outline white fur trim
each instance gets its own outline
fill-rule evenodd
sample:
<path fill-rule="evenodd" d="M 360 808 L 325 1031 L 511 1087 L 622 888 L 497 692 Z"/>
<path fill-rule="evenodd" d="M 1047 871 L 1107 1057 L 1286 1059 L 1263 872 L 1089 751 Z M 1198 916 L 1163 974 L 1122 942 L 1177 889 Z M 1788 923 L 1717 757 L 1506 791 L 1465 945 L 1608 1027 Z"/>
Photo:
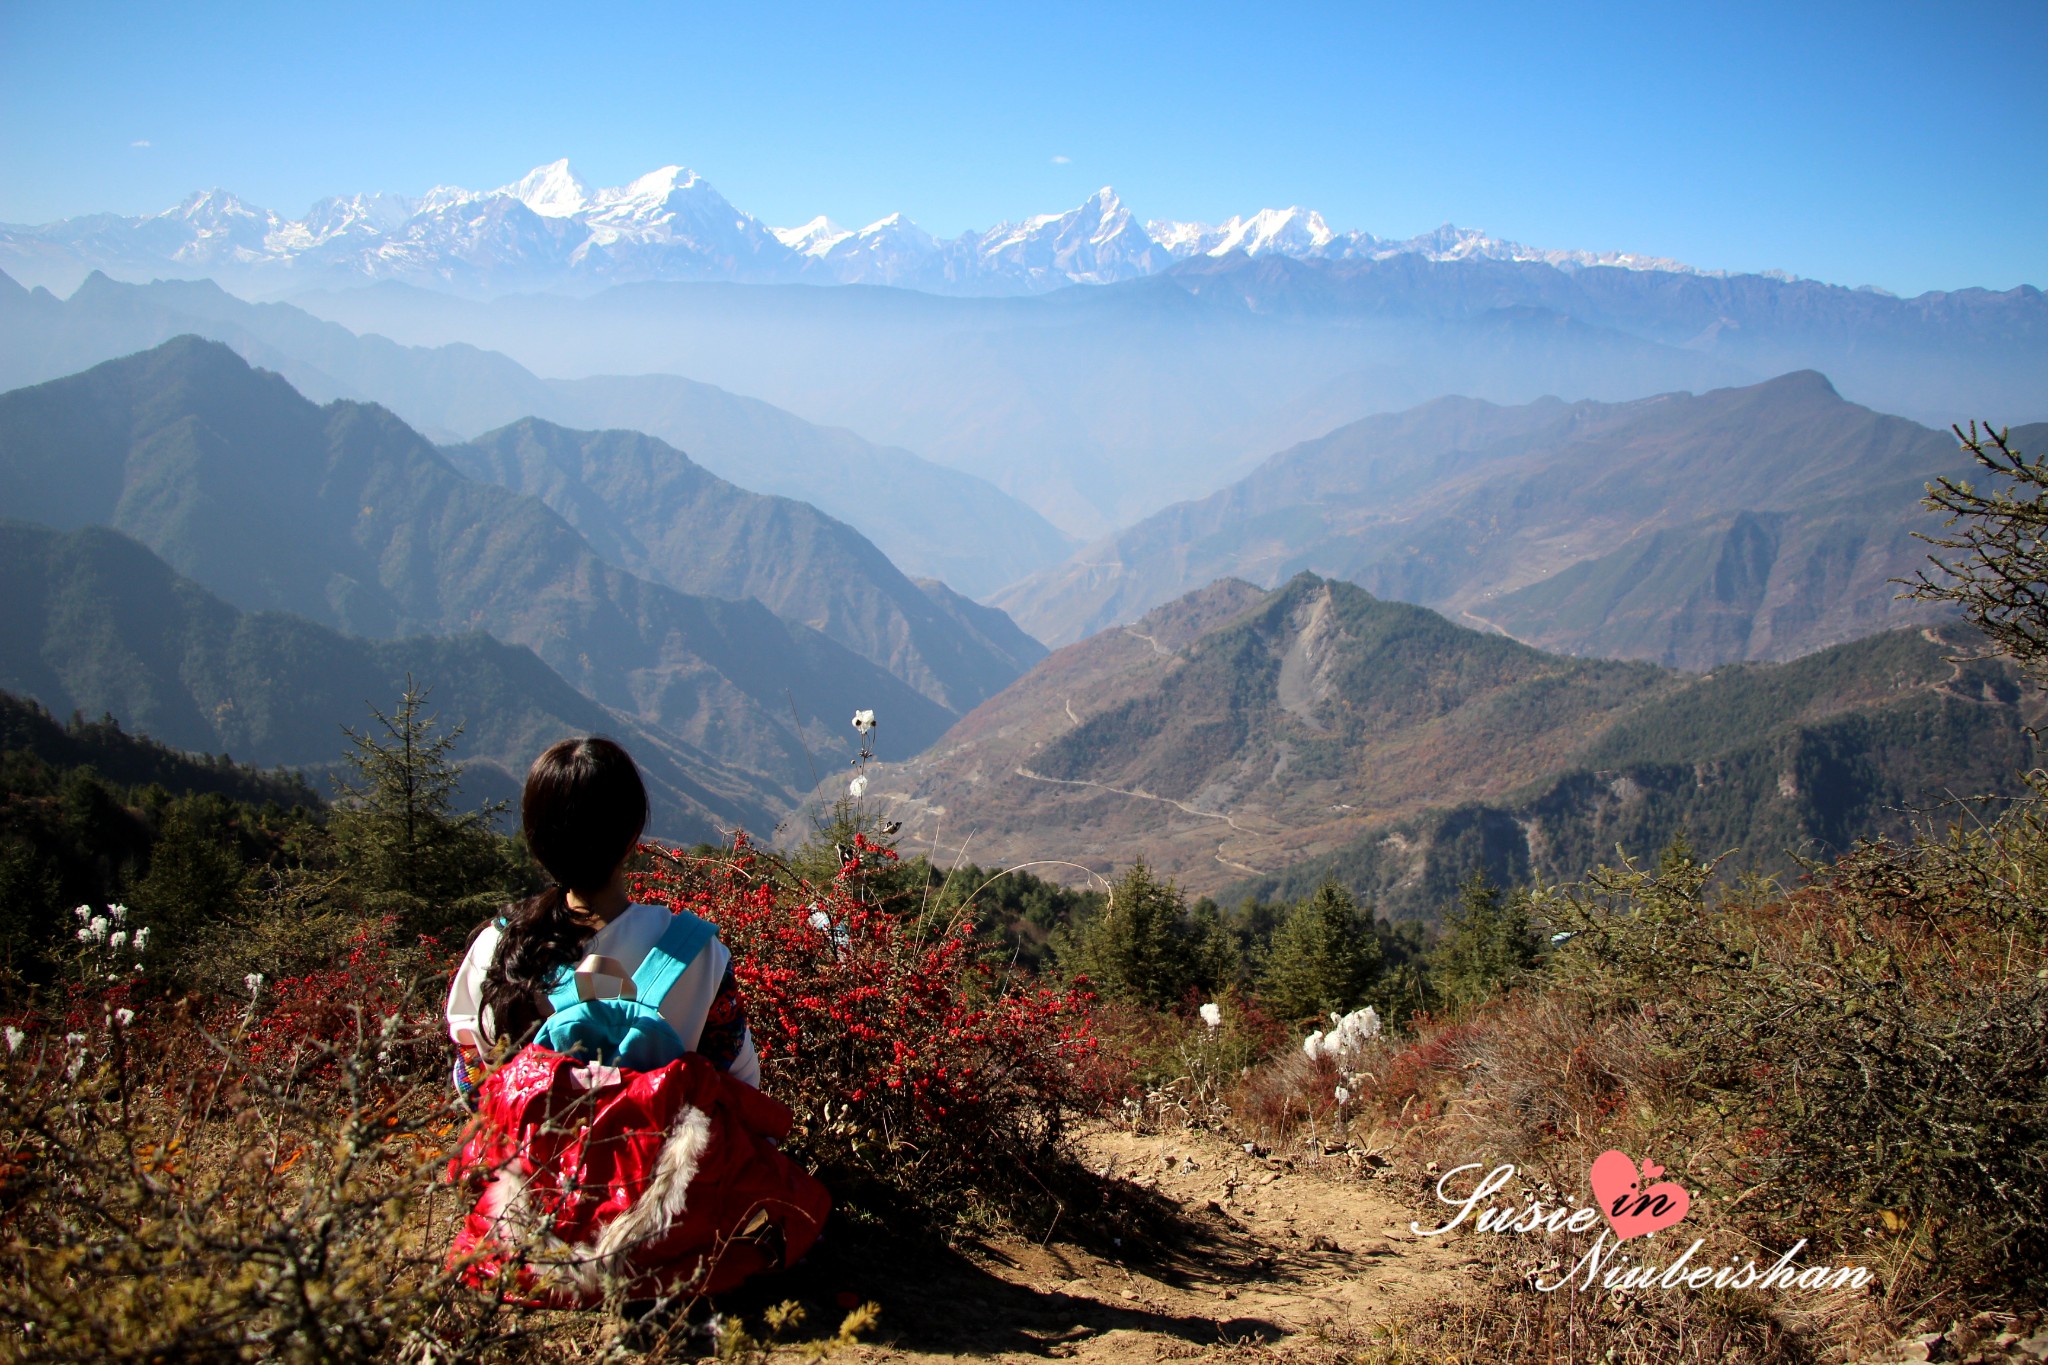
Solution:
<path fill-rule="evenodd" d="M 660 1152 L 652 1178 L 640 1196 L 602 1229 L 594 1247 L 573 1246 L 557 1236 L 551 1219 L 539 1215 L 528 1192 L 533 1178 L 520 1173 L 515 1162 L 502 1167 L 487 1186 L 480 1211 L 492 1220 L 494 1238 L 505 1250 L 532 1268 L 542 1289 L 564 1288 L 585 1300 L 601 1297 L 607 1280 L 623 1274 L 627 1258 L 642 1245 L 664 1236 L 686 1210 L 688 1189 L 711 1142 L 711 1117 L 695 1107 L 685 1107 Z"/>
<path fill-rule="evenodd" d="M 688 1188 L 711 1141 L 710 1116 L 692 1106 L 684 1108 L 662 1150 L 653 1176 L 646 1189 L 633 1205 L 613 1219 L 601 1232 L 596 1247 L 596 1256 L 602 1261 L 621 1260 L 635 1248 L 666 1233 L 685 1211 Z"/>

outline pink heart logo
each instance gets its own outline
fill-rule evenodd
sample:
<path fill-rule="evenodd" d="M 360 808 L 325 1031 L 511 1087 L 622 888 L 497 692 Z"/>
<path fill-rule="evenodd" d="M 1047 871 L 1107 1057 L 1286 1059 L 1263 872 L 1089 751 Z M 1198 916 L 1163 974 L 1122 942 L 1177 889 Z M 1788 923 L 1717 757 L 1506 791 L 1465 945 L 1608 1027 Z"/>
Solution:
<path fill-rule="evenodd" d="M 1649 1183 L 1665 1169 L 1646 1159 L 1638 1170 L 1637 1163 L 1625 1153 L 1611 1149 L 1598 1156 L 1592 1166 L 1590 1179 L 1596 1202 L 1620 1240 L 1648 1234 L 1679 1222 L 1689 1210 L 1690 1195 L 1674 1182 Z"/>

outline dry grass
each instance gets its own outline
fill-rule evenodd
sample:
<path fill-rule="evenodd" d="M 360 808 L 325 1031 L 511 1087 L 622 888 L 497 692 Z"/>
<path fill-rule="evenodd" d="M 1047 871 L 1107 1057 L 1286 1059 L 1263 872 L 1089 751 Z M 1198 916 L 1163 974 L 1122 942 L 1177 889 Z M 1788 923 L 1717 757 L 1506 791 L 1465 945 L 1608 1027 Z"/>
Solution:
<path fill-rule="evenodd" d="M 794 1340 L 810 1355 L 836 1349 L 873 1322 L 872 1308 L 854 1311 L 833 1335 L 802 1343 L 801 1313 L 791 1305 L 762 1312 L 754 1328 L 730 1316 L 707 1327 L 707 1305 L 673 1304 L 658 1322 L 632 1323 L 618 1310 L 576 1314 L 529 1309 L 468 1287 L 447 1251 L 472 1196 L 446 1174 L 468 1126 L 438 1070 L 446 1047 L 419 991 L 405 1010 L 294 1019 L 300 1042 L 284 1055 L 267 1053 L 261 1008 L 208 1017 L 188 1007 L 127 1028 L 113 1015 L 28 1032 L 0 1061 L 0 1231 L 0 1358 L 62 1362 L 290 1360 L 307 1362 L 763 1359 L 774 1344 Z M 507 1273 L 542 1260 L 530 1250 Z"/>
<path fill-rule="evenodd" d="M 1342 1070 L 1287 1049 L 1239 1080 L 1207 1114 L 1256 1144 L 1350 1154 L 1352 1166 L 1419 1191 L 1424 1227 L 1449 1214 L 1432 1193 L 1437 1174 L 1469 1162 L 1515 1165 L 1516 1178 L 1492 1203 L 1590 1204 L 1589 1168 L 1608 1148 L 1660 1162 L 1693 1196 L 1679 1242 L 1648 1257 L 1662 1263 L 1700 1237 L 1696 1265 L 1778 1256 L 1804 1238 L 1801 1265 L 1865 1266 L 1871 1286 L 1827 1291 L 1535 1289 L 1577 1263 L 1591 1236 L 1481 1234 L 1469 1243 L 1492 1267 L 1477 1291 L 1364 1353 L 1380 1360 L 1709 1361 L 1801 1362 L 1850 1359 L 1896 1337 L 1909 1325 L 1997 1313 L 2028 1321 L 2048 1293 L 2048 823 L 2032 802 L 1997 819 L 1901 845 L 1867 845 L 1790 892 L 1766 885 L 1720 886 L 1708 865 L 1678 856 L 1653 869 L 1622 865 L 1540 899 L 1552 929 L 1570 935 L 1528 986 L 1456 1019 L 1421 1020 L 1407 1040 L 1380 1045 Z M 1331 1097 L 1340 1082 L 1358 1096 L 1342 1108 Z"/>

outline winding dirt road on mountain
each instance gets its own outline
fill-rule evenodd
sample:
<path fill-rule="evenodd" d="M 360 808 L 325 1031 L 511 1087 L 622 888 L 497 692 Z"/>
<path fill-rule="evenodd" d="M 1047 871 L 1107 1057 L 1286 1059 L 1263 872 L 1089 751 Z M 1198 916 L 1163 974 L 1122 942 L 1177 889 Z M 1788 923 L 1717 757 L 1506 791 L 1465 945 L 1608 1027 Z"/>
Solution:
<path fill-rule="evenodd" d="M 1176 1246 L 1129 1234 L 1120 1244 L 1090 1250 L 1052 1235 L 1045 1243 L 1000 1239 L 958 1249 L 957 1262 L 940 1268 L 876 1266 L 848 1289 L 882 1305 L 879 1329 L 848 1359 L 908 1365 L 960 1361 L 1265 1359 L 1316 1362 L 1349 1358 L 1375 1337 L 1460 1295 L 1478 1266 L 1459 1241 L 1416 1237 L 1409 1229 L 1416 1212 L 1386 1176 L 1351 1152 L 1288 1159 L 1254 1156 L 1210 1134 L 1192 1132 L 1142 1136 L 1104 1128 L 1086 1135 L 1082 1147 L 1099 1178 L 1166 1207 L 1183 1230 Z"/>
<path fill-rule="evenodd" d="M 1177 799 L 1164 797 L 1138 789 L 1124 789 L 1086 779 L 1060 779 L 1041 774 L 1020 765 L 1013 772 L 1026 779 L 1055 785 L 1088 788 L 1126 797 L 1151 801 L 1169 805 L 1191 816 L 1222 821 L 1235 831 L 1250 835 L 1269 835 L 1274 831 L 1253 829 L 1243 825 L 1227 813 L 1201 810 Z M 1228 858 L 1223 851 L 1223 845 L 1219 843 L 1215 857 L 1218 862 L 1254 875 L 1264 875 L 1265 870 Z"/>

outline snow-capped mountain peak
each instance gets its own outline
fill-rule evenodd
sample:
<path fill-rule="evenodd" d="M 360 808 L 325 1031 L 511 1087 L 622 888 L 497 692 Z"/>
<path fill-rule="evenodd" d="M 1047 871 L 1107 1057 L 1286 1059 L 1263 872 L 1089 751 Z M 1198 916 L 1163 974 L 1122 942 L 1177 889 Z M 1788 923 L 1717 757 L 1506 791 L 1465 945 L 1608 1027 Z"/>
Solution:
<path fill-rule="evenodd" d="M 570 218 L 582 211 L 590 203 L 590 190 L 571 170 L 565 158 L 536 168 L 519 180 L 494 192 L 517 199 L 539 216 L 552 218 Z"/>
<path fill-rule="evenodd" d="M 664 205 L 674 194 L 699 189 L 715 194 L 696 172 L 678 165 L 668 165 L 640 176 L 624 186 L 600 191 L 596 196 L 595 208 L 614 209 L 627 206 L 650 208 Z"/>
<path fill-rule="evenodd" d="M 217 189 L 199 192 L 163 213 L 128 220 L 101 215 L 38 227 L 0 228 L 0 268 L 33 276 L 58 261 L 82 276 L 89 268 L 215 275 L 256 285 L 406 279 L 476 292 L 555 286 L 572 281 L 681 280 L 802 281 L 886 285 L 951 293 L 1022 293 L 1140 278 L 1197 256 L 1262 255 L 1331 260 L 1380 260 L 1403 255 L 1444 262 L 1474 259 L 1537 263 L 1568 271 L 1596 267 L 1690 273 L 1679 261 L 1631 253 L 1539 250 L 1448 224 L 1402 242 L 1332 229 L 1319 213 L 1302 207 L 1269 208 L 1214 224 L 1169 220 L 1139 223 L 1109 185 L 1063 212 L 1034 215 L 940 241 L 899 213 L 852 231 L 822 215 L 797 227 L 772 229 L 730 203 L 700 175 L 678 164 L 661 167 L 620 186 L 592 189 L 563 159 L 537 167 L 517 181 L 488 192 L 439 185 L 419 199 L 376 193 L 323 199 L 299 219 L 285 219 Z"/>
<path fill-rule="evenodd" d="M 1288 254 L 1312 254 L 1328 247 L 1336 237 L 1318 213 L 1293 206 L 1283 210 L 1263 209 L 1247 218 L 1234 218 L 1224 227 L 1223 240 L 1210 249 L 1210 254 L 1223 254 L 1232 250 L 1242 250 L 1252 256 L 1280 250 Z"/>
<path fill-rule="evenodd" d="M 842 227 L 822 214 L 800 226 L 791 228 L 770 228 L 771 233 L 786 247 L 800 255 L 815 257 L 826 255 L 836 244 L 854 235 L 852 231 Z"/>
<path fill-rule="evenodd" d="M 252 207 L 228 191 L 217 187 L 193 193 L 179 204 L 156 215 L 157 219 L 174 219 L 214 227 L 223 226 L 238 220 L 263 221 L 270 216 L 266 211 Z"/>

